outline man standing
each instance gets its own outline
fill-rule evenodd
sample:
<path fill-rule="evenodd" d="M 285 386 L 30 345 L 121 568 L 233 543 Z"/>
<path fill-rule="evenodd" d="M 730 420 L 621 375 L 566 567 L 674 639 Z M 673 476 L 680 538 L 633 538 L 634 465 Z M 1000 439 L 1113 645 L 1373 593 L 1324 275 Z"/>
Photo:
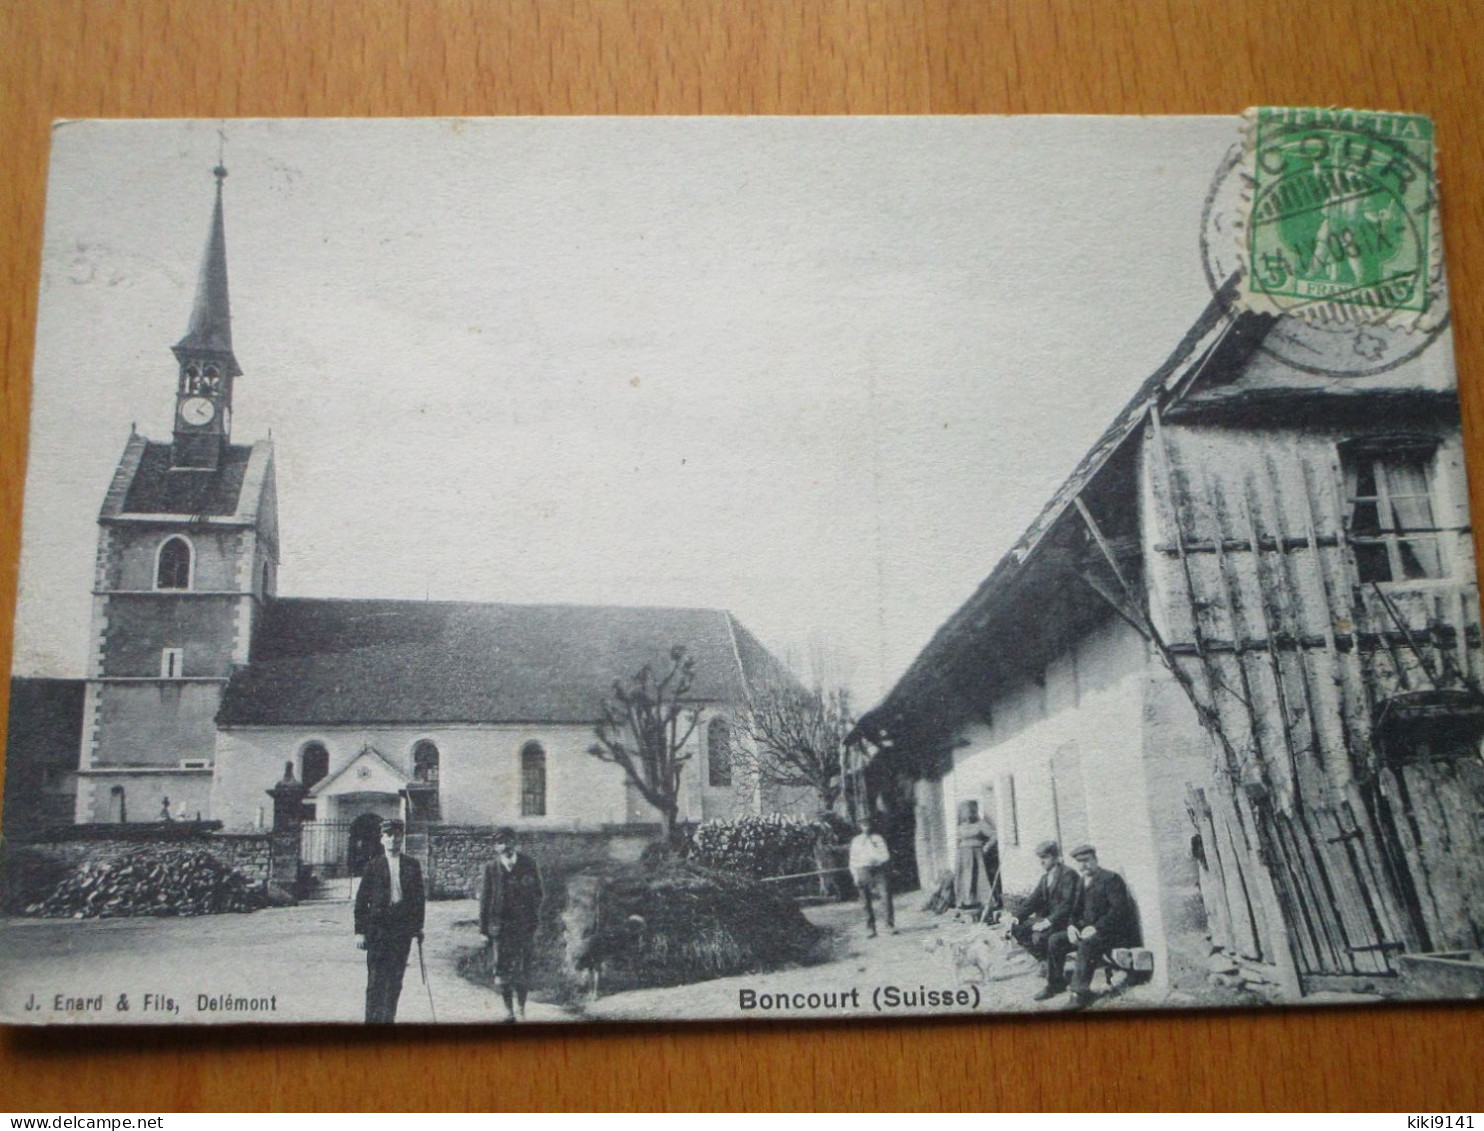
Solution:
<path fill-rule="evenodd" d="M 1068 1009 L 1082 1009 L 1091 1002 L 1091 976 L 1098 962 L 1114 948 L 1138 945 L 1139 933 L 1134 905 L 1122 876 L 1099 867 L 1095 848 L 1088 843 L 1073 848 L 1072 855 L 1082 874 L 1082 886 L 1072 924 L 1066 931 L 1052 937 L 1048 947 L 1048 997 L 1065 989 L 1064 968 L 1066 956 L 1075 950 L 1076 959 Z"/>
<path fill-rule="evenodd" d="M 406 825 L 399 819 L 386 819 L 381 824 L 382 855 L 369 862 L 357 892 L 354 913 L 354 927 L 359 947 L 366 950 L 368 976 L 365 1005 L 366 1023 L 390 1023 L 394 1021 L 412 940 L 422 941 L 425 912 L 425 891 L 420 863 L 402 853 Z"/>
<path fill-rule="evenodd" d="M 1064 931 L 1070 925 L 1081 884 L 1076 874 L 1062 863 L 1059 846 L 1055 840 L 1045 840 L 1036 846 L 1036 854 L 1043 870 L 1043 875 L 1017 917 L 1011 917 L 1009 921 L 1010 935 L 1037 959 L 1043 962 L 1047 959 L 1049 938 Z M 1036 994 L 1036 1000 L 1045 1000 L 1057 992 L 1048 989 Z"/>
<path fill-rule="evenodd" d="M 485 866 L 480 897 L 480 930 L 486 936 L 491 968 L 506 1008 L 505 1023 L 514 1023 L 518 1017 L 524 1021 L 529 984 L 529 971 L 543 894 L 539 872 L 530 857 L 518 852 L 515 831 L 503 827 L 495 833 L 496 859 Z"/>
<path fill-rule="evenodd" d="M 862 897 L 865 910 L 869 937 L 877 937 L 873 900 L 879 900 L 883 903 L 887 927 L 895 935 L 894 911 L 887 872 L 890 854 L 883 837 L 873 831 L 871 817 L 865 816 L 859 822 L 859 833 L 851 842 L 849 854 L 849 868 Z"/>

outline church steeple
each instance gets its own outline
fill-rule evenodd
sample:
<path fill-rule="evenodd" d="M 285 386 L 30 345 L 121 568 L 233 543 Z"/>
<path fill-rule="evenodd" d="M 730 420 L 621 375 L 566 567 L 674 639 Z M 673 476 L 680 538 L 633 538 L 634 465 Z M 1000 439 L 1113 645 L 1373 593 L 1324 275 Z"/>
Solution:
<path fill-rule="evenodd" d="M 187 333 L 171 348 L 180 366 L 171 465 L 182 468 L 216 469 L 230 437 L 231 392 L 233 380 L 242 373 L 232 348 L 223 204 L 223 183 L 228 171 L 220 163 L 213 171 L 217 183 L 212 219 Z"/>

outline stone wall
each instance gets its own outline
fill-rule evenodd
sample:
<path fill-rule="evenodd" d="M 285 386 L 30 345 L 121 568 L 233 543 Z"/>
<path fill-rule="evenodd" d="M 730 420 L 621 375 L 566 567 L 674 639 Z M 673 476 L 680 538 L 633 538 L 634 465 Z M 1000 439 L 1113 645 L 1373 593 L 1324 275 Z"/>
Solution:
<path fill-rule="evenodd" d="M 271 837 L 267 834 L 234 834 L 220 833 L 208 838 L 202 845 L 224 864 L 242 873 L 255 882 L 265 882 L 271 877 Z"/>
<path fill-rule="evenodd" d="M 658 825 L 612 825 L 589 831 L 522 830 L 518 833 L 521 850 L 534 860 L 547 884 L 590 866 L 609 861 L 636 861 L 646 846 L 659 839 Z M 494 827 L 435 825 L 420 833 L 415 831 L 409 838 L 408 850 L 424 860 L 429 895 L 434 898 L 477 897 L 484 866 L 495 858 Z"/>

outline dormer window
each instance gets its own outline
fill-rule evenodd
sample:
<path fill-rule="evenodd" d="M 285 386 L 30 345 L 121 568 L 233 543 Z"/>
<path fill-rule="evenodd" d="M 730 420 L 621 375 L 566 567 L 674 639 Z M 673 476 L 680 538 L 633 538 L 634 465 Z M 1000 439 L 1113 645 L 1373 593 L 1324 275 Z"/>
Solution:
<path fill-rule="evenodd" d="M 183 537 L 175 536 L 166 540 L 160 547 L 157 560 L 156 588 L 162 590 L 188 590 L 191 586 L 192 564 L 192 552 L 190 544 Z"/>
<path fill-rule="evenodd" d="M 1422 437 L 1381 437 L 1342 446 L 1348 508 L 1348 533 L 1361 583 L 1398 582 L 1443 578 L 1445 571 L 1432 501 L 1430 477 L 1436 442 Z"/>

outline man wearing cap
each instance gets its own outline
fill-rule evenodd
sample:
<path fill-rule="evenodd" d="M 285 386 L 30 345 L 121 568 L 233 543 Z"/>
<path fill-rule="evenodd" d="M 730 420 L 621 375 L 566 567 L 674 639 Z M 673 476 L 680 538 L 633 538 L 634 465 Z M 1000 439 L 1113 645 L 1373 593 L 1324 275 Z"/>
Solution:
<path fill-rule="evenodd" d="M 382 854 L 368 863 L 357 892 L 354 910 L 354 928 L 360 948 L 366 950 L 368 978 L 365 1002 L 366 1023 L 390 1023 L 394 1021 L 412 940 L 422 941 L 425 911 L 425 891 L 420 863 L 402 853 L 406 825 L 399 819 L 385 819 L 381 825 Z"/>
<path fill-rule="evenodd" d="M 1068 1009 L 1081 1009 L 1091 1002 L 1091 977 L 1099 961 L 1113 948 L 1138 945 L 1140 940 L 1136 912 L 1123 877 L 1099 866 L 1095 847 L 1089 844 L 1082 844 L 1073 849 L 1072 856 L 1082 874 L 1081 890 L 1071 924 L 1065 931 L 1053 936 L 1049 944 L 1047 998 L 1066 989 L 1064 970 L 1066 955 L 1075 952 L 1076 958 Z"/>
<path fill-rule="evenodd" d="M 518 851 L 516 834 L 511 828 L 497 830 L 494 839 L 497 856 L 484 868 L 480 899 L 480 929 L 486 938 L 490 966 L 504 1002 L 506 1023 L 514 1023 L 518 1016 L 524 1020 L 530 979 L 529 973 L 543 892 L 539 871 L 530 857 Z"/>
<path fill-rule="evenodd" d="M 1052 840 L 1043 840 L 1035 849 L 1044 873 L 1019 915 L 1009 920 L 1011 937 L 1039 960 L 1046 961 L 1048 940 L 1055 933 L 1064 932 L 1071 921 L 1080 886 L 1077 875 L 1062 862 L 1058 843 Z"/>

